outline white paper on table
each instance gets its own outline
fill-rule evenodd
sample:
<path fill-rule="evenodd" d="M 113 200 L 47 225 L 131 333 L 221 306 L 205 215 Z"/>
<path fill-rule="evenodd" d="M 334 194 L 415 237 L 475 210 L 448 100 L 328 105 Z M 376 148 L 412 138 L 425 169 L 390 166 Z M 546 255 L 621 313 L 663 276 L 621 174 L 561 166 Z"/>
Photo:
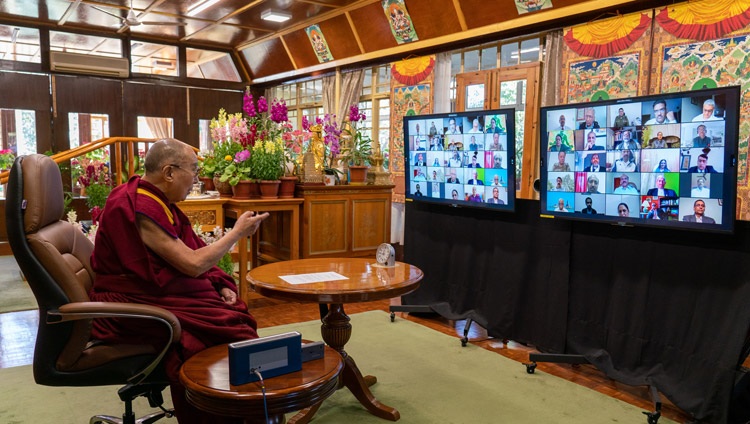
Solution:
<path fill-rule="evenodd" d="M 349 278 L 335 272 L 321 272 L 319 273 L 298 274 L 282 276 L 278 277 L 290 284 L 305 284 L 321 282 L 328 281 L 341 280 L 345 280 Z"/>

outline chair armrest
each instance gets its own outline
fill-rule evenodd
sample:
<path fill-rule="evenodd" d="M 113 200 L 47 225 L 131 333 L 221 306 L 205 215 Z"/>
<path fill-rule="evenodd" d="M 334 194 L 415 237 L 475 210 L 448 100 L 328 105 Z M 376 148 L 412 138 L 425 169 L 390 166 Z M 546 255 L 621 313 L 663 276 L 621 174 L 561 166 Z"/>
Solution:
<path fill-rule="evenodd" d="M 181 337 L 181 326 L 179 321 L 173 313 L 160 307 L 140 304 L 117 302 L 75 302 L 62 305 L 56 310 L 47 310 L 47 323 L 53 323 L 98 318 L 130 318 L 154 320 L 163 323 L 169 331 L 169 340 L 153 362 L 136 375 L 128 379 L 130 383 L 137 384 L 146 378 L 159 364 L 171 345 L 179 341 Z"/>

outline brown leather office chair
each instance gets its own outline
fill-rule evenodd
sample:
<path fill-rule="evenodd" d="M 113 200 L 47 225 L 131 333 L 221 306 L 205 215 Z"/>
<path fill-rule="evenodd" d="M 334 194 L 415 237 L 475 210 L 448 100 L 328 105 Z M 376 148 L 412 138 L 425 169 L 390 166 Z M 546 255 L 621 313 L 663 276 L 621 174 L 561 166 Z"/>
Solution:
<path fill-rule="evenodd" d="M 87 294 L 95 277 L 89 262 L 93 245 L 80 230 L 63 220 L 64 198 L 61 176 L 57 164 L 45 155 L 18 156 L 11 170 L 8 182 L 6 201 L 6 223 L 9 241 L 14 255 L 36 298 L 39 308 L 39 325 L 33 361 L 34 378 L 38 384 L 50 386 L 85 386 L 124 385 L 117 391 L 125 406 L 123 418 L 99 415 L 91 418 L 90 423 L 150 423 L 174 413 L 162 406 L 162 392 L 168 383 L 160 363 L 171 344 L 179 340 L 181 332 L 179 321 L 171 312 L 157 307 L 127 303 L 91 302 Z M 169 341 L 159 352 L 151 345 L 121 345 L 101 343 L 91 339 L 90 329 L 93 318 L 132 317 L 136 326 L 140 320 L 154 320 L 162 324 Z M 132 409 L 132 401 L 140 396 L 148 398 L 151 406 L 159 410 L 137 420 Z"/>

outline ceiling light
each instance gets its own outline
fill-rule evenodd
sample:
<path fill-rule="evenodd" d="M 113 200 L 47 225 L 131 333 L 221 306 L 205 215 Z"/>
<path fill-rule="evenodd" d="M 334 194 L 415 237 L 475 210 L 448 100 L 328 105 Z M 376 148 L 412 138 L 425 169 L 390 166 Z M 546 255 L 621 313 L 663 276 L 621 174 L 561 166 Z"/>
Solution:
<path fill-rule="evenodd" d="M 284 22 L 291 19 L 292 15 L 290 13 L 269 9 L 261 12 L 261 19 L 268 21 L 277 22 Z"/>
<path fill-rule="evenodd" d="M 219 2 L 221 0 L 200 0 L 188 8 L 187 12 L 187 16 L 193 17 L 200 13 Z"/>

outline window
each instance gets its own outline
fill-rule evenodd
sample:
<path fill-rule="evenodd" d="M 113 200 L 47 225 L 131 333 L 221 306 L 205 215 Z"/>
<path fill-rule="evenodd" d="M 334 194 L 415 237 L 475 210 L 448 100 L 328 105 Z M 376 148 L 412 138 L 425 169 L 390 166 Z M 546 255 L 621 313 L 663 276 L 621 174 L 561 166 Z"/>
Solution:
<path fill-rule="evenodd" d="M 178 76 L 178 50 L 176 46 L 158 44 L 143 42 L 131 41 L 131 72 L 136 73 L 161 75 L 172 76 Z"/>
<path fill-rule="evenodd" d="M 50 31 L 50 50 L 81 54 L 111 57 L 123 57 L 122 46 L 121 40 L 114 38 L 110 38 L 55 31 Z"/>
<path fill-rule="evenodd" d="M 68 114 L 69 128 L 69 143 L 71 149 L 103 138 L 109 137 L 109 119 L 107 114 L 95 114 L 77 113 L 73 112 Z"/>
<path fill-rule="evenodd" d="M 40 35 L 38 29 L 29 28 L 7 25 L 0 25 L 0 59 L 4 60 L 37 63 L 41 63 L 40 50 Z"/>
<path fill-rule="evenodd" d="M 191 78 L 195 78 L 217 80 L 233 82 L 240 82 L 241 78 L 229 53 L 191 48 L 186 48 L 187 76 Z"/>
<path fill-rule="evenodd" d="M 365 135 L 370 137 L 373 141 L 373 149 L 378 147 L 385 160 L 383 167 L 388 170 L 388 162 L 390 142 L 390 65 L 383 65 L 377 67 L 365 69 L 362 94 L 358 105 L 360 112 L 365 114 L 366 118 L 364 122 L 360 123 L 359 129 Z M 348 114 L 348 110 L 341 112 Z"/>
<path fill-rule="evenodd" d="M 306 116 L 311 123 L 315 123 L 315 117 L 323 117 L 322 94 L 323 96 L 322 83 L 322 79 L 309 80 L 284 84 L 271 88 L 271 98 L 267 99 L 270 103 L 274 98 L 285 101 L 288 109 L 288 115 L 289 121 L 294 129 L 301 129 L 302 121 L 302 117 Z"/>

